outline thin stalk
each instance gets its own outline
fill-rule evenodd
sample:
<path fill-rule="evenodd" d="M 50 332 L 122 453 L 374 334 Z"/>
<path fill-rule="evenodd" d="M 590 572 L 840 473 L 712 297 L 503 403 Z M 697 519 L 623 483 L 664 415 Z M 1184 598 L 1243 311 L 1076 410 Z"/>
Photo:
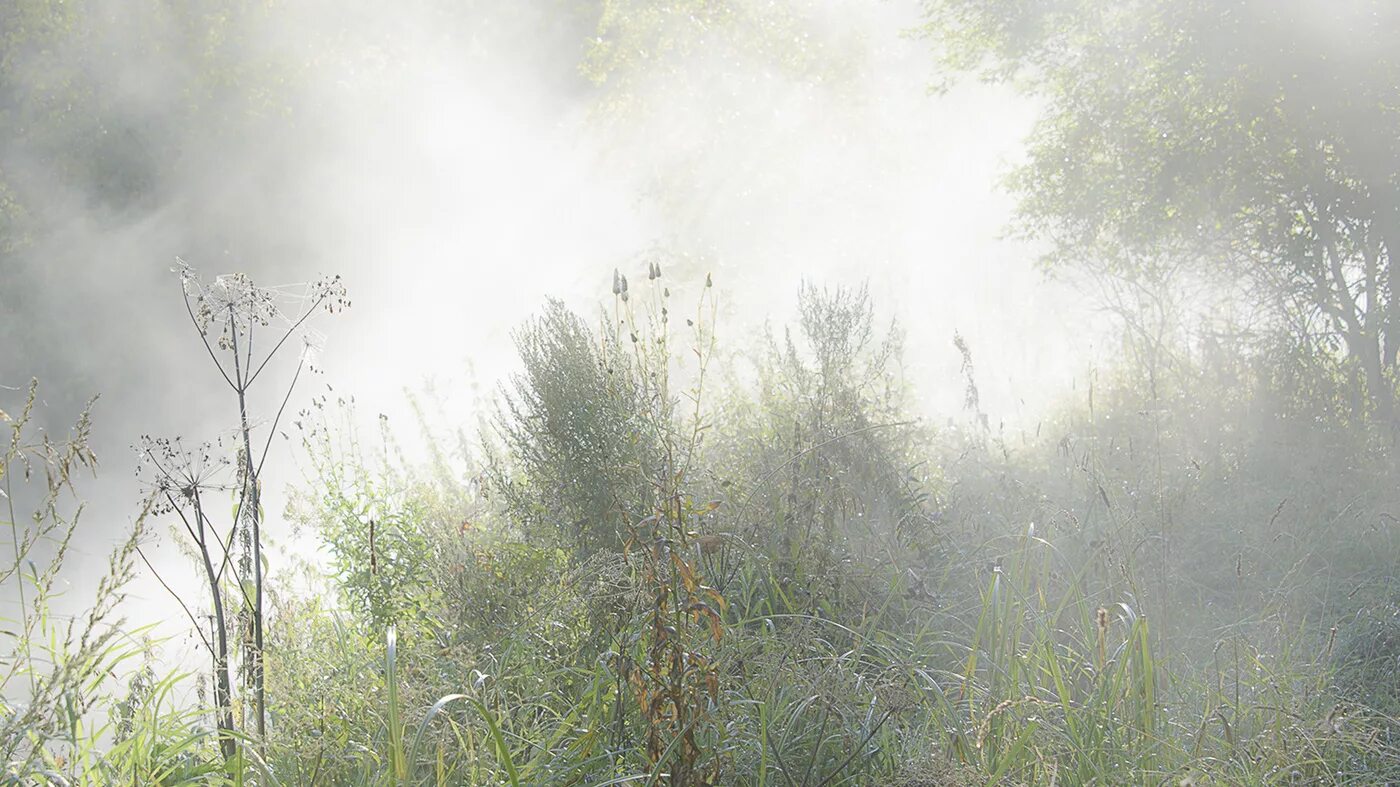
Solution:
<path fill-rule="evenodd" d="M 238 401 L 240 432 L 244 447 L 244 502 L 239 508 L 240 516 L 246 512 L 251 529 L 254 584 L 253 615 L 253 649 L 250 656 L 254 696 L 254 712 L 257 735 L 261 743 L 266 740 L 266 725 L 264 666 L 263 658 L 264 642 L 263 619 L 263 581 L 260 524 L 261 515 L 257 471 L 252 458 L 250 428 L 247 412 L 246 393 L 251 380 L 244 380 L 239 355 L 236 328 L 230 331 L 235 368 L 236 392 Z M 230 307 L 230 321 L 234 317 Z"/>

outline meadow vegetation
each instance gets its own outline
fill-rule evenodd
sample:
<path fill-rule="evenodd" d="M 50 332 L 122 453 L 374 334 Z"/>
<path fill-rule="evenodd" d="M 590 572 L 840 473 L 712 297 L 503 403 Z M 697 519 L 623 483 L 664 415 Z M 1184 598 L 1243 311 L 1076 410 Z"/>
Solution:
<path fill-rule="evenodd" d="M 254 650 L 252 586 L 240 570 L 213 571 L 219 600 L 234 621 L 225 654 L 211 644 L 208 675 L 160 674 L 150 641 L 121 621 L 121 596 L 152 514 L 169 519 L 200 494 L 237 504 L 251 496 L 241 458 L 233 482 L 195 471 L 182 489 L 157 485 L 132 537 L 115 553 L 90 617 L 65 623 L 47 615 L 90 453 L 85 419 L 64 442 L 34 432 L 29 409 L 5 417 L 11 434 L 2 475 L 17 554 L 2 580 L 22 601 L 6 672 L 5 759 L 11 783 L 450 784 L 1379 784 L 1399 777 L 1394 514 L 1398 497 L 1390 428 L 1350 398 L 1367 394 L 1345 363 L 1188 345 L 1153 369 L 1132 352 L 1034 427 L 1012 433 L 981 412 L 970 348 L 962 341 L 967 409 L 939 429 L 914 415 L 897 325 L 882 325 L 864 289 L 802 287 L 797 323 L 725 352 L 711 282 L 674 282 L 651 260 L 644 285 L 616 274 L 611 301 L 587 317 L 550 302 L 515 335 L 522 363 L 481 433 L 437 428 L 420 407 L 422 433 L 435 436 L 424 461 L 411 460 L 387 420 L 366 431 L 350 400 L 321 396 L 293 417 L 310 470 L 285 513 L 320 542 L 325 558 L 270 568 L 263 650 Z M 227 686 L 191 707 L 176 686 L 220 680 Z M 250 522 L 235 511 L 225 549 L 237 543 Z M 266 732 L 257 731 L 259 687 L 266 693 Z"/>
<path fill-rule="evenodd" d="M 712 0 L 347 5 L 23 0 L 0 5 L 0 344 L 22 370 L 81 369 L 80 384 L 1 392 L 0 525 L 0 783 L 20 785 L 802 785 L 1363 785 L 1400 783 L 1400 412 L 1400 66 L 1400 11 L 1378 0 L 912 0 L 905 30 L 846 29 L 859 4 Z M 350 305 L 337 277 L 298 291 L 177 268 L 190 330 L 169 389 L 197 378 L 224 387 L 230 428 L 209 446 L 160 435 L 140 440 L 142 507 L 99 512 L 104 523 L 129 521 L 100 578 L 74 582 L 85 482 L 98 467 L 86 414 L 64 437 L 41 428 L 43 393 L 72 402 L 89 379 L 136 369 L 99 356 L 134 332 L 79 353 L 83 333 L 141 320 L 154 263 L 129 249 L 234 249 L 265 271 L 289 257 L 356 260 L 447 292 L 512 288 L 463 264 L 527 270 L 536 257 L 597 250 L 514 243 L 560 230 L 561 205 L 598 198 L 584 183 L 615 164 L 670 244 L 625 263 L 587 309 L 546 301 L 513 336 L 520 369 L 468 423 L 445 422 L 420 398 L 414 424 L 361 417 L 350 392 L 305 396 L 307 326 Z M 852 192 L 899 194 L 894 171 L 958 173 L 977 151 L 878 151 L 882 169 L 850 173 L 903 117 L 861 136 L 855 126 L 898 112 L 905 85 L 879 69 L 896 40 L 914 40 L 940 89 L 969 75 L 1023 90 L 1034 121 L 1007 182 L 1026 252 L 1107 311 L 1118 346 L 1042 413 L 1009 424 L 983 404 L 977 374 L 998 371 L 966 339 L 912 348 L 861 287 L 799 286 L 795 319 L 752 337 L 725 330 L 724 289 L 696 260 L 818 255 L 809 270 L 965 255 L 928 278 L 957 296 L 958 267 L 990 263 L 906 222 L 962 233 L 969 214 L 924 215 L 982 195 L 948 182 L 948 202 L 861 202 L 870 226 L 825 234 Z M 933 415 L 903 374 L 905 355 L 961 354 L 965 408 Z M 194 662 L 175 664 L 126 596 L 138 574 L 168 590 L 167 608 L 198 644 Z M 612 151 L 597 168 L 548 172 L 575 118 Z M 146 557 L 154 534 L 170 532 L 188 560 L 183 579 Z M 272 478 L 268 452 L 290 444 L 306 478 Z M 782 230 L 731 248 L 715 242 L 777 219 Z M 948 105 L 948 125 L 962 129 L 981 95 Z M 401 169 L 393 148 L 418 146 L 424 169 Z M 536 96 L 519 72 L 530 58 L 548 78 Z M 401 92 L 425 93 L 421 115 L 385 100 Z M 293 530 L 311 555 L 272 548 Z M 455 268 L 440 284 L 417 254 Z M 535 103 L 563 107 L 531 126 Z M 263 502 L 289 486 L 285 512 Z"/>

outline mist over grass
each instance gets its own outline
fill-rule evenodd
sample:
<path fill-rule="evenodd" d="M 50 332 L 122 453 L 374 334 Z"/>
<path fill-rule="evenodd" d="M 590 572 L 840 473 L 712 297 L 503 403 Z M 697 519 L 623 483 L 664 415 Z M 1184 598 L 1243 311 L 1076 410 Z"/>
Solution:
<path fill-rule="evenodd" d="M 1398 779 L 1396 374 L 1400 366 L 1399 73 L 1383 45 L 1400 21 L 1378 3 L 1144 2 L 609 0 L 216 3 L 18 0 L 0 9 L 0 419 L 7 439 L 1 474 L 0 759 L 20 784 L 1388 784 Z"/>

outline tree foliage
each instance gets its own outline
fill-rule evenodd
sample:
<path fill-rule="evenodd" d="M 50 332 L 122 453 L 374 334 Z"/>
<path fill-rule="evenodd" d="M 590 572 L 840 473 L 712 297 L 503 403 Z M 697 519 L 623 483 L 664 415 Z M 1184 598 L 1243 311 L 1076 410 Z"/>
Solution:
<path fill-rule="evenodd" d="M 1011 185 L 1021 198 L 1022 229 L 1051 243 L 1049 260 L 1131 277 L 1147 270 L 1184 266 L 1244 283 L 1219 299 L 1237 312 L 1259 311 L 1318 351 L 1341 349 L 1364 369 L 1375 405 L 1390 411 L 1400 334 L 1400 66 L 1391 43 L 1400 33 L 1400 12 L 1390 3 L 1359 0 L 1336 2 L 1241 0 L 1138 0 L 1126 3 L 1079 0 L 1027 3 L 1010 0 L 929 0 L 927 33 L 939 44 L 944 63 L 989 77 L 1017 79 L 1044 103 L 1025 163 L 1012 174 Z"/>

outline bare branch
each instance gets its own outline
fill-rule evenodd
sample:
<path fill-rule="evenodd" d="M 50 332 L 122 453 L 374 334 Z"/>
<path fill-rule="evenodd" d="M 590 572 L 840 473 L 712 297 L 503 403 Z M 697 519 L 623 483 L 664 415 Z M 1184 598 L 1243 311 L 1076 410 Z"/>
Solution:
<path fill-rule="evenodd" d="M 200 521 L 201 525 L 206 525 L 223 552 L 224 558 L 215 576 L 216 580 L 221 581 L 224 570 L 232 565 L 231 552 L 232 536 L 234 531 L 232 528 L 228 544 L 220 539 L 217 531 L 209 520 L 203 513 L 202 505 L 199 501 L 199 493 L 196 489 L 196 515 Z M 248 596 L 244 582 L 235 574 L 235 584 L 239 589 L 244 601 L 251 606 L 251 600 Z M 236 521 L 233 528 L 236 529 Z"/>
<path fill-rule="evenodd" d="M 188 292 L 182 292 L 188 314 L 209 356 L 216 366 L 225 380 L 231 387 L 235 387 L 233 382 L 230 378 L 208 342 L 205 332 L 200 326 L 191 306 Z"/>
<path fill-rule="evenodd" d="M 287 331 L 268 354 L 248 379 L 247 384 L 251 385 L 289 337 L 294 334 L 297 330 L 319 307 L 325 300 L 326 296 L 322 294 Z"/>
<path fill-rule="evenodd" d="M 281 404 L 270 426 L 268 435 L 264 447 L 264 451 L 258 461 L 255 477 L 260 477 L 262 468 L 270 450 L 270 445 L 276 432 L 278 425 L 305 364 L 304 355 L 300 360 Z"/>
<path fill-rule="evenodd" d="M 200 627 L 197 619 L 185 603 L 180 595 L 173 590 L 164 580 L 145 555 L 139 544 L 134 549 L 152 574 L 160 584 L 177 602 L 190 620 L 196 632 L 199 636 L 204 646 L 213 657 L 218 655 Z"/>

